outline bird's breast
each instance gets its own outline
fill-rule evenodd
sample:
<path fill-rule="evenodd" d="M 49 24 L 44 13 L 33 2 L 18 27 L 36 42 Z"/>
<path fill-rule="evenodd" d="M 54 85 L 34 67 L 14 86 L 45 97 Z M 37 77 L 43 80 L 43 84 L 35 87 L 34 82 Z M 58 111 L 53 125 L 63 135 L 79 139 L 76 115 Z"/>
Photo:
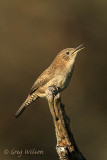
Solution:
<path fill-rule="evenodd" d="M 57 72 L 59 73 L 56 72 L 53 76 L 53 78 L 49 80 L 46 84 L 40 87 L 39 88 L 36 92 L 39 97 L 46 97 L 45 91 L 47 90 L 49 86 L 57 86 L 55 87 L 59 88 L 59 92 L 63 91 L 68 85 L 70 81 L 72 75 L 73 69 L 71 71 L 67 72 L 66 70 L 62 72 Z"/>
<path fill-rule="evenodd" d="M 54 76 L 53 81 L 52 83 L 58 87 L 60 92 L 67 87 L 70 81 L 72 74 L 72 72 L 66 72 L 66 71 L 62 73 L 60 72 L 58 75 Z"/>
<path fill-rule="evenodd" d="M 58 88 L 59 86 L 60 91 L 61 91 L 67 87 L 69 83 L 71 78 L 71 74 L 68 74 L 64 76 L 59 80 Z"/>

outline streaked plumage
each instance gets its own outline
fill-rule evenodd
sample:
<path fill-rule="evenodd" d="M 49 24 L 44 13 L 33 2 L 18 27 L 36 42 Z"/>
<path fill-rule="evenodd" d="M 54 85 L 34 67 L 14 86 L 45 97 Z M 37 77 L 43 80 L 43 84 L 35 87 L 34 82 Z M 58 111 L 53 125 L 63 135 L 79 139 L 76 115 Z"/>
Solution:
<path fill-rule="evenodd" d="M 19 117 L 22 112 L 24 111 L 27 106 L 40 97 L 42 98 L 46 98 L 46 96 L 45 92 L 48 88 L 49 86 L 53 86 L 53 85 L 57 87 L 59 92 L 63 91 L 68 85 L 72 76 L 74 65 L 75 59 L 77 55 L 77 52 L 81 50 L 82 45 L 76 48 L 69 48 L 65 49 L 60 52 L 59 53 L 56 57 L 52 63 L 37 79 L 33 85 L 28 96 L 25 101 L 16 113 L 15 116 L 15 117 Z"/>

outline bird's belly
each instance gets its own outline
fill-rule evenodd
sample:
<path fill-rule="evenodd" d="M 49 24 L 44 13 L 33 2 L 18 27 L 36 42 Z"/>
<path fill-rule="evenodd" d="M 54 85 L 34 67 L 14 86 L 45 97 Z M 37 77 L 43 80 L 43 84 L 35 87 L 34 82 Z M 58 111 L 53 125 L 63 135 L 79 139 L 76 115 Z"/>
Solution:
<path fill-rule="evenodd" d="M 65 89 L 68 85 L 70 81 L 71 77 L 69 76 L 65 77 L 63 77 L 58 83 L 57 85 L 59 89 L 60 92 Z"/>
<path fill-rule="evenodd" d="M 70 81 L 71 77 L 69 74 L 66 76 L 60 76 L 62 75 L 55 77 L 49 81 L 49 82 L 44 85 L 40 87 L 39 88 L 36 92 L 38 96 L 42 98 L 46 97 L 46 92 L 45 92 L 48 88 L 50 86 L 56 86 L 59 90 L 59 92 L 63 91 L 68 85 Z"/>
<path fill-rule="evenodd" d="M 67 87 L 70 81 L 71 77 L 69 76 L 60 76 L 62 75 L 58 76 L 55 78 L 53 78 L 52 83 L 48 85 L 51 86 L 51 84 L 52 84 L 59 88 L 59 92 L 60 92 Z"/>

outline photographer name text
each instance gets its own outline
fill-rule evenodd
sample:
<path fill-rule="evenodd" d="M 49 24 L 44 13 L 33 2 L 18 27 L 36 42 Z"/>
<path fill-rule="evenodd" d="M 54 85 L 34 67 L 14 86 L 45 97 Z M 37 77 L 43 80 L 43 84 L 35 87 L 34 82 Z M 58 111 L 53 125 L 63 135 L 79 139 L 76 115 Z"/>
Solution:
<path fill-rule="evenodd" d="M 43 155 L 44 154 L 43 150 L 38 150 L 35 148 L 31 149 L 10 149 L 12 150 L 6 149 L 4 151 L 5 156 L 6 155 L 10 154 L 11 155 L 16 155 L 18 157 L 22 157 L 22 155 Z"/>

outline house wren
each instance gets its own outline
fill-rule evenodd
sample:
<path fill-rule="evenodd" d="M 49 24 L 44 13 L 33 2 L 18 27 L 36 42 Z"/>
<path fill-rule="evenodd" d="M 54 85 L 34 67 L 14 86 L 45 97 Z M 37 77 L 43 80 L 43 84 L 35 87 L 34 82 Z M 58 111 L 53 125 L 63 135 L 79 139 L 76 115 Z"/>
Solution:
<path fill-rule="evenodd" d="M 75 48 L 67 48 L 58 53 L 58 54 L 55 58 L 51 64 L 37 79 L 34 83 L 28 96 L 25 101 L 21 106 L 17 112 L 16 112 L 15 116 L 16 118 L 20 116 L 23 111 L 24 111 L 27 106 L 40 97 L 42 98 L 46 98 L 46 94 L 45 92 L 48 88 L 48 87 L 52 86 L 56 86 L 59 92 L 63 91 L 68 85 L 69 83 L 73 72 L 74 64 L 77 54 L 80 50 L 84 49 L 83 45 L 81 45 Z"/>

